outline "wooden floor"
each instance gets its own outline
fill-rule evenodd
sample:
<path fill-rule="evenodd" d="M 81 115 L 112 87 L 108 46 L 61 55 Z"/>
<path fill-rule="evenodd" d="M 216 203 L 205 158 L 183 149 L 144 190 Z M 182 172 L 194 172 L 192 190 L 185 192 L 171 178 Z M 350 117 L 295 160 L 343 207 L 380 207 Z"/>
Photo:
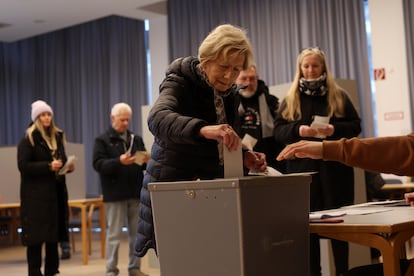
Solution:
<path fill-rule="evenodd" d="M 65 276 L 105 276 L 105 260 L 100 257 L 100 248 L 99 233 L 93 233 L 92 253 L 89 257 L 89 261 L 88 265 L 82 265 L 82 256 L 80 238 L 80 233 L 75 234 L 76 247 L 77 251 L 73 253 L 69 260 L 60 260 L 60 275 Z M 0 275 L 5 276 L 22 276 L 27 275 L 26 251 L 26 247 L 18 244 L 14 245 L 10 245 L 10 243 L 0 239 Z M 120 270 L 120 276 L 128 276 L 127 263 L 128 265 L 128 247 L 127 236 L 125 233 L 125 237 L 122 242 L 119 251 L 119 262 L 118 267 Z M 141 270 L 151 276 L 159 276 L 160 274 L 156 264 L 154 264 L 154 256 L 149 257 L 145 256 L 142 260 Z"/>

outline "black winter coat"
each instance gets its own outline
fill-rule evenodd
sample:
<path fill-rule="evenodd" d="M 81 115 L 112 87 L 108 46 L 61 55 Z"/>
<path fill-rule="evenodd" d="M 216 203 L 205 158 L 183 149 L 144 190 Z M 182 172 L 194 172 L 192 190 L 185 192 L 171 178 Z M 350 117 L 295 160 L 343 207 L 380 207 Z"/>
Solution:
<path fill-rule="evenodd" d="M 68 197 L 65 176 L 57 176 L 55 172 L 51 171 L 48 164 L 53 161 L 51 152 L 46 142 L 42 137 L 39 131 L 33 131 L 34 146 L 32 146 L 27 136 L 22 139 L 18 146 L 18 167 L 21 177 L 20 195 L 21 203 L 22 243 L 27 246 L 34 245 L 44 242 L 55 242 L 68 240 Z M 63 133 L 59 132 L 56 137 L 58 146 L 57 155 L 64 164 L 67 159 L 63 143 Z"/>
<path fill-rule="evenodd" d="M 257 152 L 261 152 L 266 154 L 266 159 L 267 165 L 275 168 L 280 172 L 284 173 L 286 168 L 285 161 L 276 161 L 276 158 L 280 152 L 284 148 L 284 144 L 279 143 L 275 140 L 273 136 L 268 137 L 264 137 L 260 127 L 260 138 L 241 127 L 241 139 L 247 133 L 254 137 L 258 140 L 253 150 Z M 277 110 L 279 106 L 279 99 L 275 96 L 269 93 L 269 89 L 264 82 L 265 81 L 258 79 L 257 93 L 250 98 L 245 98 L 238 94 L 237 93 L 237 97 L 240 98 L 240 103 L 246 111 L 250 106 L 253 110 L 257 110 L 261 113 L 259 101 L 259 97 L 264 94 L 266 103 L 271 115 L 274 121 L 276 116 Z"/>
<path fill-rule="evenodd" d="M 103 202 L 109 202 L 126 200 L 131 199 L 139 199 L 143 180 L 143 170 L 145 170 L 145 163 L 142 167 L 134 163 L 127 166 L 121 164 L 119 159 L 120 155 L 124 154 L 129 147 L 131 142 L 130 138 L 132 133 L 128 130 L 127 132 L 128 142 L 125 142 L 115 130 L 111 126 L 107 131 L 96 138 L 95 141 L 93 153 L 93 167 L 98 172 L 100 177 L 103 197 Z M 134 140 L 130 155 L 134 155 L 136 151 L 146 151 L 142 138 L 138 135 L 134 135 Z"/>
<path fill-rule="evenodd" d="M 196 57 L 188 57 L 175 60 L 167 70 L 166 77 L 160 85 L 160 95 L 150 111 L 148 118 L 148 126 L 155 138 L 151 153 L 151 158 L 148 163 L 141 194 L 140 209 L 140 219 L 138 225 L 138 236 L 136 244 L 136 254 L 143 257 L 148 249 L 156 247 L 155 242 L 150 196 L 147 186 L 149 182 L 170 181 L 183 181 L 187 180 L 220 178 L 224 177 L 223 166 L 219 166 L 219 158 L 216 141 L 199 137 L 199 131 L 203 126 L 216 125 L 217 117 L 214 102 L 214 92 L 204 79 L 198 67 L 199 61 Z M 235 97 L 236 91 L 234 86 L 229 96 L 223 98 L 226 113 L 227 123 L 233 126 L 235 130 L 239 130 L 239 120 L 237 110 L 239 104 Z"/>
<path fill-rule="evenodd" d="M 354 199 L 354 177 L 353 168 L 337 162 L 320 160 L 316 160 L 305 158 L 287 160 L 287 173 L 300 172 L 307 172 L 314 171 L 319 173 L 312 175 L 312 182 L 310 192 L 311 196 L 310 201 L 311 206 L 311 211 L 326 209 L 337 208 L 346 205 L 352 204 Z M 299 129 L 300 125 L 309 125 L 313 122 L 313 115 L 328 116 L 327 109 L 328 104 L 327 100 L 327 96 L 312 96 L 301 93 L 300 96 L 302 119 L 291 122 L 282 118 L 281 113 L 286 107 L 286 102 L 282 101 L 280 109 L 276 117 L 274 132 L 276 140 L 281 143 L 288 144 L 296 142 L 300 140 L 322 140 L 318 138 L 307 138 L 299 136 Z M 344 117 L 338 117 L 335 116 L 331 117 L 329 123 L 333 125 L 335 130 L 333 135 L 323 140 L 337 140 L 341 138 L 349 138 L 358 136 L 361 130 L 360 121 L 358 114 L 349 98 L 345 92 L 341 91 L 344 98 Z"/>

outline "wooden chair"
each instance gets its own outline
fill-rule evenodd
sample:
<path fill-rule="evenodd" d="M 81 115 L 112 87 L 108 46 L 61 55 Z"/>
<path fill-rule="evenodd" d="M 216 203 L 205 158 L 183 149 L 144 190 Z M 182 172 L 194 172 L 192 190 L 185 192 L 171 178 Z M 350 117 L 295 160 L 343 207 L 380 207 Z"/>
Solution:
<path fill-rule="evenodd" d="M 70 207 L 69 210 L 69 228 L 70 236 L 71 240 L 72 250 L 74 253 L 76 251 L 75 244 L 75 240 L 74 229 L 77 228 L 81 229 L 82 225 L 81 224 L 81 213 L 79 209 L 75 207 Z M 91 251 L 92 243 L 92 229 L 93 215 L 95 208 L 95 204 L 90 204 L 89 208 L 87 211 L 87 224 L 86 226 L 88 234 L 88 252 L 90 256 L 92 251 L 92 249 Z"/>

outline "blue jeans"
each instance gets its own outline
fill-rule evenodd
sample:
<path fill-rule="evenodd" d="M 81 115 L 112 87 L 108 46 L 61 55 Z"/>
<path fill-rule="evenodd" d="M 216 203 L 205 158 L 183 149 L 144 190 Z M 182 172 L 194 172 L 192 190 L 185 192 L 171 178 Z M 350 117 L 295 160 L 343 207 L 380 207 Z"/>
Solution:
<path fill-rule="evenodd" d="M 122 227 L 126 225 L 128 227 L 129 247 L 129 259 L 128 270 L 130 271 L 140 269 L 141 259 L 134 255 L 134 244 L 136 239 L 138 219 L 139 218 L 138 211 L 139 199 L 129 199 L 129 200 L 110 202 L 104 202 L 107 228 L 106 233 L 106 275 L 119 275 L 118 262 L 118 251 L 122 237 Z"/>

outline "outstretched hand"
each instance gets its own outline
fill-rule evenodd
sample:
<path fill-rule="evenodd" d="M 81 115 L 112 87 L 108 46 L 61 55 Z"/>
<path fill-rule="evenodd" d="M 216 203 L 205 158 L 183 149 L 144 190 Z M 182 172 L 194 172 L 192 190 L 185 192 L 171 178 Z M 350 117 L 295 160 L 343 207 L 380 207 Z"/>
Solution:
<path fill-rule="evenodd" d="M 322 158 L 323 150 L 323 146 L 322 142 L 310 141 L 304 141 L 304 140 L 286 146 L 280 153 L 276 159 L 276 160 L 280 161 L 284 159 L 301 158 L 305 158 L 320 159 Z"/>

